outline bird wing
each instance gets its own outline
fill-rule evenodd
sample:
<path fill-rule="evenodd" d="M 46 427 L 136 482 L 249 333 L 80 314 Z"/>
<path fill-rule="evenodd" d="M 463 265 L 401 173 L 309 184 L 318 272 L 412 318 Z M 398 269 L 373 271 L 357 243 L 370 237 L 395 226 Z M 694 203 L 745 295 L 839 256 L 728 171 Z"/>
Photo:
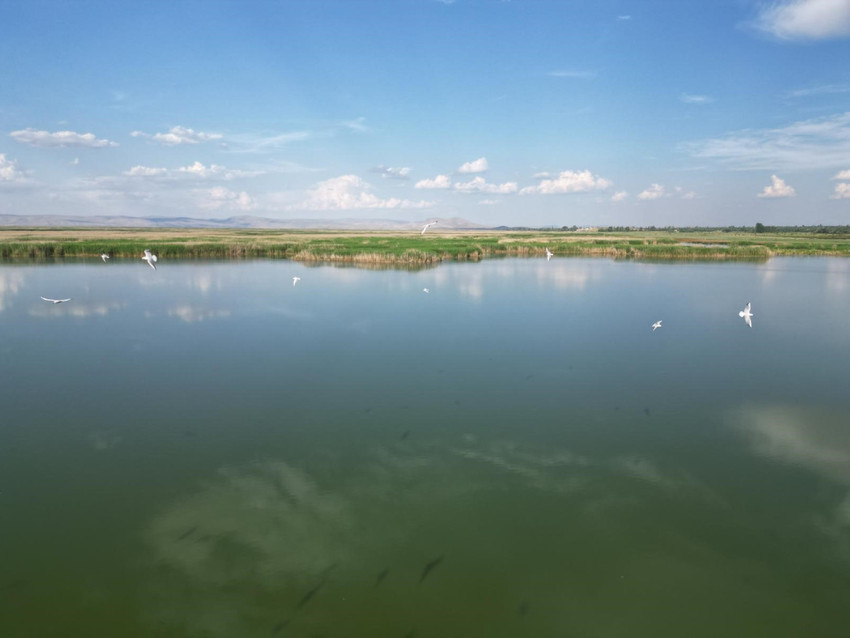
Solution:
<path fill-rule="evenodd" d="M 748 314 L 744 316 L 744 319 L 748 327 L 752 327 L 752 322 L 751 315 Z"/>
<path fill-rule="evenodd" d="M 151 254 L 151 257 L 154 262 L 158 261 L 157 260 L 157 256 L 153 254 Z"/>
<path fill-rule="evenodd" d="M 42 295 L 41 298 L 42 299 L 49 302 L 54 302 L 54 304 L 56 300 L 43 297 Z"/>

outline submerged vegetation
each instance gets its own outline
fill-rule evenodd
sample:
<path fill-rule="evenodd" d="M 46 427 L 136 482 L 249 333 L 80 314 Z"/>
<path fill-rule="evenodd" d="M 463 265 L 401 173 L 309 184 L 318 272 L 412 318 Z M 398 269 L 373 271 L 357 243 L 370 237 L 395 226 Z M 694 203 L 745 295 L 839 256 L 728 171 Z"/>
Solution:
<path fill-rule="evenodd" d="M 765 260 L 774 255 L 815 255 L 850 256 L 850 235 L 842 233 L 827 234 L 806 230 L 790 232 L 756 232 L 704 230 L 653 230 L 592 232 L 570 231 L 450 231 L 425 234 L 375 231 L 315 231 L 172 229 L 111 229 L 5 229 L 0 232 L 0 259 L 95 258 L 103 253 L 120 258 L 138 258 L 147 247 L 164 259 L 213 259 L 280 258 L 308 262 L 333 262 L 420 267 L 448 260 L 472 260 L 503 256 L 543 256 L 547 247 L 557 256 L 591 255 L 648 260 Z"/>

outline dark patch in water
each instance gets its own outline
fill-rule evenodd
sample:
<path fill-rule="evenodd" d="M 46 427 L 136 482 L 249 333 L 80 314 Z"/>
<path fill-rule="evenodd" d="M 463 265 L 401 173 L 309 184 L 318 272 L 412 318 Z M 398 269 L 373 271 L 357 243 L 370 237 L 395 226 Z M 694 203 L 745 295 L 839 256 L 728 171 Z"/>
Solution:
<path fill-rule="evenodd" d="M 18 579 L 0 586 L 0 591 L 4 592 L 14 590 L 26 585 L 28 581 L 25 579 Z"/>
<path fill-rule="evenodd" d="M 419 580 L 419 585 L 427 578 L 431 571 L 439 565 L 445 557 L 441 555 L 433 560 L 426 564 L 423 570 Z"/>
<path fill-rule="evenodd" d="M 643 411 L 646 416 L 650 416 L 651 414 L 651 412 L 649 408 L 647 407 L 646 409 L 645 407 Z"/>
<path fill-rule="evenodd" d="M 326 580 L 322 580 L 312 589 L 307 592 L 301 599 L 297 605 L 296 608 L 300 610 L 312 599 L 325 584 Z"/>
<path fill-rule="evenodd" d="M 411 431 L 407 430 L 401 435 L 400 439 L 401 441 L 405 441 L 409 436 Z"/>
<path fill-rule="evenodd" d="M 382 570 L 377 576 L 375 584 L 375 587 L 377 587 L 381 584 L 388 574 L 389 572 L 389 568 L 385 568 L 387 569 Z"/>
<path fill-rule="evenodd" d="M 522 617 L 526 616 L 528 614 L 529 610 L 529 604 L 527 601 L 523 601 L 519 606 L 517 610 L 518 615 Z"/>
<path fill-rule="evenodd" d="M 274 635 L 278 633 L 282 630 L 286 628 L 290 623 L 290 619 L 288 619 L 278 623 L 272 630 L 272 635 Z"/>
<path fill-rule="evenodd" d="M 181 541 L 184 540 L 194 533 L 198 528 L 198 526 L 195 526 L 186 531 L 177 538 L 177 541 Z"/>

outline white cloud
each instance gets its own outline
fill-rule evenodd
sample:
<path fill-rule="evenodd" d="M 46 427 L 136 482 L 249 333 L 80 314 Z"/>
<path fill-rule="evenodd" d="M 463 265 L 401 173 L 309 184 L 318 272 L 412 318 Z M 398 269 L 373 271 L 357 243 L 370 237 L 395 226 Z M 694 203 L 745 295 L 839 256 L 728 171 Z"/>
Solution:
<path fill-rule="evenodd" d="M 448 175 L 438 175 L 433 179 L 425 179 L 421 180 L 415 184 L 414 188 L 419 189 L 447 189 L 451 187 L 451 181 Z"/>
<path fill-rule="evenodd" d="M 223 187 L 214 187 L 205 193 L 202 201 L 200 204 L 201 208 L 212 210 L 218 210 L 225 209 L 243 211 L 253 210 L 257 205 L 254 199 L 244 191 L 238 193 Z"/>
<path fill-rule="evenodd" d="M 682 93 L 679 99 L 683 102 L 689 104 L 705 104 L 713 102 L 714 98 L 704 95 L 690 94 Z"/>
<path fill-rule="evenodd" d="M 91 133 L 80 134 L 73 131 L 64 131 L 50 132 L 28 128 L 23 130 L 14 131 L 9 135 L 18 142 L 41 148 L 73 147 L 86 148 L 98 148 L 119 146 L 116 142 L 105 139 L 100 139 Z"/>
<path fill-rule="evenodd" d="M 386 178 L 402 180 L 408 180 L 411 169 L 408 167 L 388 167 L 383 165 L 379 165 L 374 170 L 374 172 L 380 173 L 383 178 Z"/>
<path fill-rule="evenodd" d="M 611 202 L 619 202 L 623 201 L 628 197 L 628 193 L 625 191 L 618 191 L 613 194 L 611 198 Z"/>
<path fill-rule="evenodd" d="M 763 191 L 756 196 L 762 198 L 774 198 L 793 197 L 796 193 L 794 188 L 786 184 L 787 183 L 776 175 L 771 175 L 771 185 L 765 187 Z"/>
<path fill-rule="evenodd" d="M 137 165 L 124 172 L 124 175 L 134 177 L 150 177 L 166 175 L 168 173 L 168 169 L 164 168 L 144 167 L 146 166 Z"/>
<path fill-rule="evenodd" d="M 842 182 L 835 185 L 835 191 L 831 198 L 834 199 L 850 199 L 850 182 Z"/>
<path fill-rule="evenodd" d="M 580 171 L 573 171 L 567 170 L 560 173 L 557 177 L 543 180 L 536 186 L 526 187 L 521 190 L 519 194 L 559 194 L 583 192 L 588 192 L 594 190 L 605 190 L 613 184 L 610 180 L 594 175 L 588 170 Z"/>
<path fill-rule="evenodd" d="M 70 165 L 79 165 L 80 161 L 78 157 L 76 158 L 69 162 Z"/>
<path fill-rule="evenodd" d="M 750 129 L 731 133 L 721 138 L 711 139 L 688 144 L 684 147 L 696 158 L 716 160 L 732 168 L 747 170 L 802 170 L 846 166 L 850 151 L 850 111 L 841 114 L 797 122 L 784 127 L 772 129 Z"/>
<path fill-rule="evenodd" d="M 787 0 L 779 3 L 773 3 L 762 8 L 756 21 L 756 27 L 779 38 L 788 40 L 799 39 L 822 39 L 846 36 L 850 35 L 850 0 Z"/>
<path fill-rule="evenodd" d="M 618 15 L 617 18 L 618 21 L 627 21 L 632 19 L 631 15 Z"/>
<path fill-rule="evenodd" d="M 838 180 L 850 180 L 850 169 L 846 170 L 844 170 L 839 172 L 833 179 Z"/>
<path fill-rule="evenodd" d="M 25 174 L 17 167 L 17 163 L 13 160 L 7 159 L 6 155 L 0 152 L 0 182 L 15 183 L 19 183 L 25 181 Z"/>
<path fill-rule="evenodd" d="M 473 161 L 464 163 L 458 170 L 459 173 L 478 173 L 485 172 L 488 168 L 488 162 L 484 156 Z"/>
<path fill-rule="evenodd" d="M 514 182 L 508 182 L 501 184 L 493 184 L 487 183 L 483 177 L 478 176 L 468 182 L 462 183 L 455 183 L 454 187 L 457 192 L 470 193 L 478 192 L 494 194 L 508 194 L 517 192 L 519 186 Z"/>
<path fill-rule="evenodd" d="M 308 199 L 294 208 L 317 210 L 383 209 L 420 208 L 430 207 L 433 203 L 424 201 L 415 202 L 398 198 L 380 199 L 371 192 L 371 186 L 355 175 L 344 175 L 321 182 L 313 189 L 308 192 Z"/>
<path fill-rule="evenodd" d="M 130 136 L 151 138 L 155 141 L 167 146 L 172 146 L 184 144 L 198 144 L 202 142 L 221 139 L 223 135 L 216 133 L 207 133 L 180 126 L 174 126 L 166 133 L 156 133 L 152 135 L 139 131 L 133 131 Z"/>
<path fill-rule="evenodd" d="M 661 198 L 665 196 L 665 190 L 663 186 L 654 182 L 650 187 L 638 194 L 638 199 L 643 200 L 653 200 Z"/>

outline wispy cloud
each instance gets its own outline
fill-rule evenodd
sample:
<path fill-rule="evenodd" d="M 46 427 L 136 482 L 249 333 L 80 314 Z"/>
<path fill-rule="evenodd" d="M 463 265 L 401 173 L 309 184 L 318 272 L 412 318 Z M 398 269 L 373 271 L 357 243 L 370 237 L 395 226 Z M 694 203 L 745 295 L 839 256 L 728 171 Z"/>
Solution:
<path fill-rule="evenodd" d="M 822 85 L 793 90 L 785 94 L 790 98 L 799 98 L 813 96 L 850 93 L 850 84 L 829 84 L 827 85 Z"/>
<path fill-rule="evenodd" d="M 484 156 L 473 161 L 467 162 L 462 165 L 458 168 L 458 173 L 480 173 L 488 170 L 488 161 Z"/>
<path fill-rule="evenodd" d="M 319 210 L 387 209 L 426 208 L 433 206 L 432 202 L 421 201 L 417 202 L 396 198 L 382 199 L 371 192 L 371 186 L 355 175 L 344 175 L 321 182 L 308 192 L 308 198 L 294 207 L 298 209 Z"/>
<path fill-rule="evenodd" d="M 779 198 L 792 197 L 796 195 L 795 189 L 787 184 L 784 180 L 775 175 L 771 175 L 771 184 L 765 187 L 762 192 L 756 195 L 761 198 Z"/>
<path fill-rule="evenodd" d="M 509 194 L 517 192 L 519 186 L 514 182 L 508 182 L 501 184 L 494 184 L 488 183 L 483 177 L 478 176 L 468 182 L 460 183 L 455 183 L 454 187 L 456 191 L 463 193 L 478 193 L 501 194 Z"/>
<path fill-rule="evenodd" d="M 627 21 L 632 19 L 632 15 L 618 15 L 617 18 L 618 21 Z"/>
<path fill-rule="evenodd" d="M 629 194 L 625 191 L 618 191 L 613 194 L 611 198 L 611 202 L 621 202 L 626 200 Z"/>
<path fill-rule="evenodd" d="M 692 94 L 682 93 L 679 98 L 683 103 L 690 104 L 706 104 L 714 102 L 714 98 L 706 95 Z"/>
<path fill-rule="evenodd" d="M 409 167 L 391 167 L 380 165 L 371 170 L 372 172 L 379 173 L 384 179 L 408 180 L 411 170 Z"/>
<path fill-rule="evenodd" d="M 148 138 L 163 145 L 169 146 L 173 146 L 185 144 L 198 144 L 203 142 L 221 139 L 223 136 L 218 133 L 207 133 L 180 126 L 175 126 L 165 133 L 160 133 L 150 134 L 139 131 L 132 131 L 131 136 Z"/>
<path fill-rule="evenodd" d="M 548 77 L 579 79 L 588 79 L 596 76 L 596 72 L 587 70 L 570 70 L 563 69 L 559 70 L 554 70 L 547 72 Z"/>
<path fill-rule="evenodd" d="M 264 174 L 264 171 L 245 171 L 234 169 L 229 169 L 223 166 L 213 164 L 208 166 L 196 161 L 190 165 L 173 169 L 158 167 L 149 167 L 138 165 L 124 172 L 123 175 L 135 178 L 182 179 L 201 179 L 214 178 L 226 180 L 242 177 L 252 177 Z"/>
<path fill-rule="evenodd" d="M 588 170 L 580 171 L 573 171 L 567 170 L 560 173 L 556 178 L 544 179 L 537 185 L 523 188 L 519 194 L 541 194 L 548 195 L 587 192 L 595 190 L 605 190 L 613 184 L 610 180 L 593 174 Z"/>
<path fill-rule="evenodd" d="M 841 171 L 832 178 L 835 180 L 850 180 L 850 169 L 846 170 Z"/>
<path fill-rule="evenodd" d="M 15 141 L 35 147 L 48 148 L 68 147 L 87 148 L 101 148 L 118 146 L 118 143 L 105 139 L 98 138 L 92 133 L 81 134 L 73 131 L 63 131 L 51 132 L 29 128 L 23 130 L 13 131 L 10 135 Z"/>
<path fill-rule="evenodd" d="M 762 7 L 755 22 L 756 28 L 783 40 L 823 39 L 850 36 L 850 0 L 785 0 L 784 2 L 774 3 Z"/>
<path fill-rule="evenodd" d="M 850 154 L 850 111 L 841 114 L 797 122 L 781 128 L 765 129 L 749 129 L 731 133 L 723 137 L 685 144 L 683 148 L 697 158 L 716 160 L 732 168 L 747 170 L 800 170 L 829 168 L 845 165 Z"/>

